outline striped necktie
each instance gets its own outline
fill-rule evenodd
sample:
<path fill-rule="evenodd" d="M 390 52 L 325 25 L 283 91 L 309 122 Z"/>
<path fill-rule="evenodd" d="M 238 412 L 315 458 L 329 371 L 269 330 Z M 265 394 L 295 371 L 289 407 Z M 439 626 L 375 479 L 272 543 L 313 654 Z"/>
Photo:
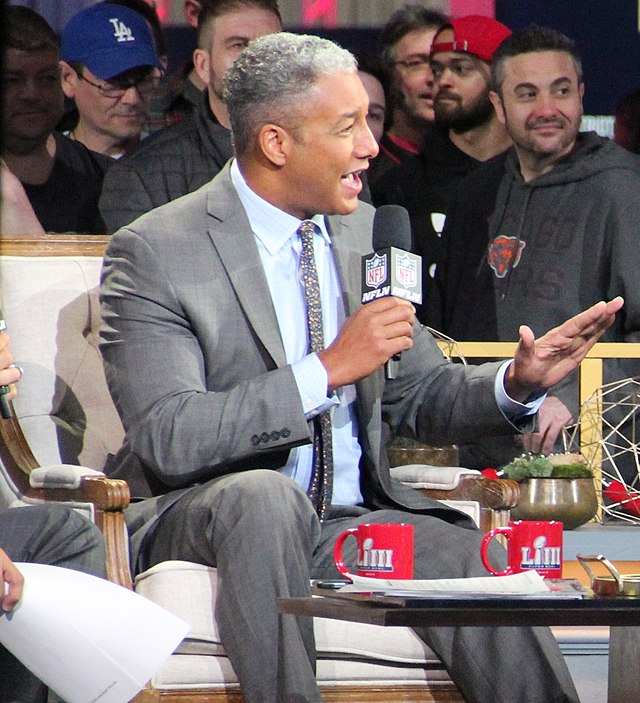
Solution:
<path fill-rule="evenodd" d="M 324 350 L 323 323 L 319 282 L 314 255 L 314 237 L 317 227 L 313 222 L 303 221 L 297 231 L 301 239 L 302 247 L 300 265 L 305 293 L 309 348 L 310 354 Z M 333 458 L 331 421 L 328 409 L 314 418 L 313 469 L 308 494 L 321 520 L 325 519 L 331 502 L 333 483 Z"/>

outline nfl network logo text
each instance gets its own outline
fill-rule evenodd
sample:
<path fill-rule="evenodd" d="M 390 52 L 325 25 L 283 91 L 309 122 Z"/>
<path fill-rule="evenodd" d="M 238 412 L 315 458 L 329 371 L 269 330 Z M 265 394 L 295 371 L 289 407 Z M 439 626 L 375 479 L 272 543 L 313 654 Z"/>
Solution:
<path fill-rule="evenodd" d="M 358 564 L 359 569 L 366 569 L 374 571 L 389 572 L 393 570 L 393 549 L 377 549 L 373 548 L 373 538 L 368 538 L 363 541 L 362 553 L 359 555 Z"/>
<path fill-rule="evenodd" d="M 117 18 L 110 18 L 109 21 L 112 25 L 114 29 L 114 35 L 118 42 L 134 41 L 135 39 L 130 28 Z"/>

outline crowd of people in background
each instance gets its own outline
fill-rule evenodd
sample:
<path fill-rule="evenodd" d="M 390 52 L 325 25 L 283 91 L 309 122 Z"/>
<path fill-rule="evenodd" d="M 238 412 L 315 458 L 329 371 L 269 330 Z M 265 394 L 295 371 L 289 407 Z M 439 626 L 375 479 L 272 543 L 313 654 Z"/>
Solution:
<path fill-rule="evenodd" d="M 343 215 L 356 234 L 370 229 L 369 204 L 357 209 L 354 200 L 404 206 L 410 214 L 412 251 L 422 256 L 424 304 L 416 309 L 418 321 L 458 339 L 518 341 L 523 323 L 538 337 L 589 307 L 624 295 L 624 309 L 599 310 L 596 326 L 606 341 L 640 341 L 640 290 L 635 266 L 634 233 L 640 218 L 640 93 L 622 98 L 616 110 L 615 141 L 580 131 L 585 80 L 574 42 L 553 29 L 533 26 L 515 32 L 495 19 L 477 16 L 451 18 L 416 4 L 396 10 L 380 34 L 380 53 L 353 56 L 331 43 L 284 33 L 277 0 L 185 0 L 185 19 L 198 30 L 193 60 L 168 77 L 166 48 L 155 10 L 143 0 L 107 0 L 81 11 L 68 22 L 60 39 L 37 12 L 17 5 L 5 9 L 5 59 L 3 67 L 2 228 L 5 233 L 77 232 L 115 235 L 105 263 L 103 350 L 110 387 L 133 443 L 125 445 L 113 472 L 144 488 L 142 505 L 187 483 L 145 541 L 140 558 L 149 565 L 166 558 L 194 558 L 198 548 L 221 570 L 236 568 L 215 534 L 187 549 L 169 534 L 197 531 L 189 512 L 225 501 L 211 466 L 221 461 L 227 493 L 247 498 L 230 467 L 252 454 L 262 435 L 242 452 L 238 417 L 250 425 L 259 413 L 233 394 L 239 388 L 272 400 L 298 398 L 299 370 L 287 377 L 272 365 L 242 313 L 241 302 L 252 285 L 261 286 L 256 298 L 278 301 L 274 322 L 286 340 L 294 325 L 279 315 L 282 308 L 295 317 L 277 286 L 287 275 L 288 260 L 272 268 L 268 257 L 279 245 L 266 223 L 290 224 L 281 211 L 315 222 L 330 298 L 343 301 L 330 247 L 332 228 L 316 222 L 313 215 Z M 575 377 L 542 372 L 527 386 L 519 359 L 515 387 L 538 391 L 552 377 L 555 382 L 543 400 L 522 393 L 525 412 L 499 400 L 493 421 L 502 437 L 470 432 L 461 447 L 461 464 L 475 468 L 503 465 L 522 449 L 547 453 L 558 449 L 562 428 L 575 419 L 578 408 Z M 317 700 L 313 678 L 307 670 L 312 636 L 301 628 L 262 668 L 247 671 L 242 632 L 231 633 L 234 610 L 248 604 L 222 601 L 226 640 L 248 699 L 259 700 L 262 691 L 304 681 L 306 700 Z M 328 322 L 338 340 L 319 353 L 328 371 L 315 415 L 334 405 L 347 441 L 357 435 L 356 387 L 366 375 L 336 364 L 335 344 L 367 359 L 374 352 L 357 340 L 363 314 L 338 308 Z M 374 437 L 361 448 L 353 441 L 346 452 L 363 470 L 362 484 L 351 475 L 334 489 L 351 491 L 344 505 L 386 504 L 403 511 L 410 503 L 383 481 Z M 223 397 L 210 407 L 212 455 L 206 462 L 184 421 L 180 381 L 186 378 L 201 395 Z M 310 525 L 315 514 L 305 494 L 264 474 L 252 477 L 265 505 L 285 506 Z M 139 348 L 157 341 L 131 331 L 148 314 L 175 344 L 177 361 L 148 356 L 163 371 L 147 384 Z M 293 70 L 307 51 L 319 57 L 306 77 L 315 114 L 296 108 L 300 129 L 292 124 L 286 94 L 277 94 L 276 77 L 293 92 Z M 264 442 L 281 443 L 296 431 L 299 446 L 308 438 L 307 417 L 296 407 L 261 418 L 274 423 Z M 423 398 L 407 402 L 408 384 L 381 403 L 400 428 L 418 422 Z M 229 219 L 240 240 L 257 241 L 266 276 L 251 278 L 222 223 Z M 577 700 L 551 644 L 526 639 L 525 648 L 548 649 L 555 672 L 546 683 L 559 700 Z M 440 367 L 421 331 L 412 342 L 407 331 L 392 354 L 415 346 L 425 354 L 411 371 L 421 382 Z M 171 424 L 172 444 L 155 446 L 162 431 L 142 418 L 141 398 L 158 392 L 171 385 L 154 422 Z M 206 260 L 209 270 L 199 281 L 221 305 L 220 319 L 202 306 L 192 276 Z M 400 328 L 412 327 L 414 309 L 400 303 L 374 304 Z M 499 700 L 480 690 L 472 674 L 457 673 L 457 682 L 470 700 Z M 472 370 L 448 373 L 463 398 L 451 399 L 447 389 L 432 393 L 454 404 L 463 402 Z M 635 361 L 607 365 L 606 380 L 639 374 Z M 296 479 L 298 447 L 286 443 L 286 476 Z M 435 630 L 421 634 L 439 652 L 454 646 Z M 193 232 L 178 256 L 171 244 L 172 230 Z M 188 480 L 178 476 L 178 450 L 196 466 Z M 270 665 L 292 676 L 283 683 L 262 680 Z M 467 634 L 474 657 L 491 648 Z M 276 591 L 276 576 L 258 595 L 267 603 Z M 437 535 L 440 528 L 416 518 L 416 528 Z M 366 119 L 343 125 L 365 102 Z M 477 564 L 466 554 L 463 575 L 475 575 Z M 323 516 L 324 548 L 335 537 Z M 295 583 L 302 592 L 310 574 L 302 568 Z M 12 359 L 0 335 L 5 374 Z M 247 226 L 232 219 L 242 207 L 248 214 Z M 293 572 L 295 565 L 284 558 L 273 567 Z M 192 346 L 176 331 L 194 328 Z M 493 378 L 478 370 L 483 386 L 494 388 Z M 239 504 L 225 504 L 231 525 Z M 339 193 L 328 182 L 339 168 Z M 231 319 L 236 340 L 221 332 Z M 206 214 L 217 221 L 208 240 Z M 513 389 L 515 379 L 504 371 L 505 389 Z M 0 541 L 0 546 L 15 558 L 21 552 Z M 266 61 L 273 60 L 274 78 L 265 74 Z M 500 645 L 506 662 L 510 646 L 506 638 Z M 284 66 L 277 53 L 290 54 L 290 66 Z M 497 686 L 509 691 L 508 672 Z M 239 417 L 222 415 L 236 404 Z M 339 113 L 340 99 L 353 111 Z M 298 542 L 300 560 L 308 546 Z M 461 555 L 469 545 L 460 537 Z"/>
<path fill-rule="evenodd" d="M 283 28 L 276 0 L 249 0 L 238 3 L 213 0 L 184 0 L 184 22 L 198 31 L 193 58 L 167 75 L 168 50 L 156 9 L 146 0 L 105 0 L 78 13 L 65 24 L 60 40 L 39 14 L 22 6 L 7 7 L 3 162 L 20 181 L 42 227 L 49 232 L 112 233 L 145 212 L 200 187 L 213 177 L 233 155 L 228 120 L 221 93 L 223 75 L 249 40 Z M 505 151 L 512 143 L 489 102 L 491 54 L 510 30 L 486 17 L 457 18 L 452 26 L 442 12 L 409 3 L 393 13 L 380 33 L 378 53 L 356 51 L 361 79 L 370 98 L 369 125 L 379 145 L 379 154 L 370 161 L 362 198 L 377 206 L 394 202 L 407 208 L 411 216 L 415 251 L 422 256 L 425 291 L 433 284 L 449 202 L 460 181 L 476 166 Z M 453 71 L 434 71 L 433 39 L 444 25 L 477 43 L 476 49 L 463 52 L 472 72 L 485 65 L 475 82 L 459 75 L 456 87 L 449 86 Z M 629 151 L 640 152 L 640 100 L 637 92 L 621 97 L 615 107 L 614 140 Z M 122 32 L 113 24 L 104 24 L 115 5 Z M 427 313 L 419 311 L 421 321 L 429 322 Z M 64 194 L 71 192 L 75 195 L 72 204 Z"/>

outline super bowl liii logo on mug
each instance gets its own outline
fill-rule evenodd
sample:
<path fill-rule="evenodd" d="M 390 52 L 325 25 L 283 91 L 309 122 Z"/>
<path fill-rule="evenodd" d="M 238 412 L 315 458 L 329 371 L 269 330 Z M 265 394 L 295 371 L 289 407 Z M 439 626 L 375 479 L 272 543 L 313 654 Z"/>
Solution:
<path fill-rule="evenodd" d="M 358 560 L 357 564 L 359 569 L 364 569 L 372 571 L 389 572 L 393 570 L 393 549 L 377 549 L 373 547 L 373 538 L 367 538 L 363 540 L 362 549 L 358 551 Z"/>
<path fill-rule="evenodd" d="M 495 528 L 486 533 L 482 540 L 480 553 L 483 564 L 489 572 L 500 576 L 532 570 L 536 571 L 545 578 L 562 578 L 562 562 L 563 526 L 562 522 L 556 521 L 511 521 L 508 525 Z M 488 556 L 488 547 L 491 540 L 498 535 L 503 535 L 507 540 L 507 567 L 501 571 L 495 568 L 491 563 Z"/>
<path fill-rule="evenodd" d="M 357 547 L 355 554 L 357 558 L 357 576 L 390 579 L 413 579 L 413 525 L 402 523 L 363 523 L 342 533 L 336 540 L 334 547 L 334 562 L 339 573 L 348 578 L 353 578 L 344 561 L 342 550 L 345 540 L 350 536 L 356 537 Z"/>
<path fill-rule="evenodd" d="M 547 546 L 547 539 L 545 535 L 539 535 L 533 541 L 532 546 L 521 546 L 521 569 L 556 569 L 561 567 L 562 559 L 562 551 L 560 546 Z"/>

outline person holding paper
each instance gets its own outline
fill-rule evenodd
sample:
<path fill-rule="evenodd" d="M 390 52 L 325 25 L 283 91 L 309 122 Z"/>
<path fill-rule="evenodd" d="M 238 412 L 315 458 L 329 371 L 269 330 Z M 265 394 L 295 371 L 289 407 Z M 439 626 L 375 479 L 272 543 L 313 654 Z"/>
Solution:
<path fill-rule="evenodd" d="M 105 578 L 105 559 L 104 544 L 99 529 L 80 514 L 62 505 L 50 504 L 16 508 L 0 511 L 0 571 L 2 578 L 0 585 L 1 617 L 18 605 L 22 592 L 22 576 L 13 561 L 33 562 L 70 568 Z M 0 703 L 38 703 L 47 701 L 47 688 L 6 650 L 0 646 Z"/>
<path fill-rule="evenodd" d="M 105 578 L 105 551 L 103 539 L 99 529 L 76 511 L 58 504 L 43 504 L 31 506 L 0 510 L 0 617 L 7 617 L 7 612 L 19 606 L 23 585 L 22 575 L 13 562 L 32 562 L 70 568 Z M 0 703 L 47 703 L 47 688 L 4 648 L 0 645 Z M 13 358 L 9 348 L 9 335 L 5 332 L 0 332 L 0 386 L 9 386 L 8 398 L 12 399 L 16 393 L 15 383 L 20 379 L 21 370 L 13 365 Z"/>
<path fill-rule="evenodd" d="M 0 603 L 4 611 L 8 612 L 18 603 L 21 598 L 24 580 L 20 572 L 8 556 L 4 550 L 0 549 L 0 574 L 4 585 L 4 589 L 0 594 Z"/>

